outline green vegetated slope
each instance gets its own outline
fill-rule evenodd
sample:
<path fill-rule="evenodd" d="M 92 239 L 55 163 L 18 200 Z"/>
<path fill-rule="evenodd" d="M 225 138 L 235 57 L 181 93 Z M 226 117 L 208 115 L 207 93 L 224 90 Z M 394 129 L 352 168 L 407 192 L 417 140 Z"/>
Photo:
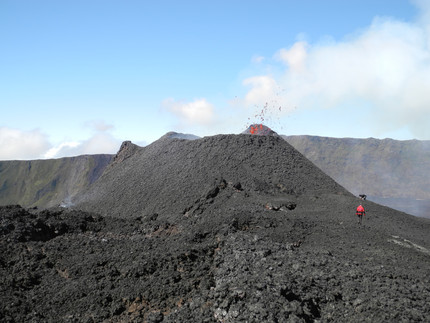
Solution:
<path fill-rule="evenodd" d="M 13 204 L 19 204 L 25 207 L 30 207 L 37 206 L 42 208 L 55 206 L 63 203 L 67 204 L 74 195 L 88 186 L 100 177 L 106 167 L 112 159 L 113 155 L 85 155 L 81 156 L 56 159 L 24 161 L 0 161 L 0 205 Z"/>
<path fill-rule="evenodd" d="M 334 138 L 311 136 L 283 136 L 288 142 L 330 176 L 354 194 L 362 193 L 385 198 L 405 198 L 430 200 L 430 141 L 420 141 L 416 140 L 400 141 L 389 139 L 382 140 L 371 138 L 366 139 Z"/>

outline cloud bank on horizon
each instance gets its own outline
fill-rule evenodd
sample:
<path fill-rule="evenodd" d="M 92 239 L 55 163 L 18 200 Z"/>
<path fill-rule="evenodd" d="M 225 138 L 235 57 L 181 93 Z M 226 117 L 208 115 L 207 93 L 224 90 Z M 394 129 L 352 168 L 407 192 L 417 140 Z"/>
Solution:
<path fill-rule="evenodd" d="M 21 160 L 44 159 L 75 156 L 89 154 L 100 154 L 113 153 L 117 151 L 121 141 L 113 137 L 109 132 L 114 126 L 108 125 L 98 119 L 97 121 L 88 122 L 87 126 L 92 129 L 93 135 L 86 140 L 78 141 L 64 141 L 55 146 L 51 143 L 48 136 L 39 129 L 35 129 L 30 131 L 22 131 L 17 129 L 13 129 L 5 127 L 0 127 L 0 160 Z"/>
<path fill-rule="evenodd" d="M 368 27 L 350 31 L 341 41 L 327 35 L 315 41 L 309 41 L 300 33 L 296 40 L 286 47 L 279 46 L 270 56 L 263 56 L 257 53 L 249 53 L 250 61 L 245 74 L 242 69 L 236 71 L 239 80 L 232 96 L 231 90 L 215 88 L 214 92 L 223 92 L 222 99 L 212 99 L 209 88 L 204 94 L 198 89 L 192 97 L 175 99 L 175 94 L 165 93 L 164 98 L 158 102 L 160 128 L 196 134 L 200 136 L 225 132 L 239 132 L 247 128 L 246 120 L 260 122 L 258 112 L 264 108 L 268 123 L 276 131 L 283 134 L 284 126 L 288 134 L 308 134 L 330 136 L 369 137 L 395 137 L 396 135 L 430 141 L 430 96 L 427 91 L 430 87 L 430 1 L 416 0 L 414 4 L 419 8 L 419 16 L 411 22 L 388 17 L 375 17 Z M 120 121 L 111 118 L 107 123 L 102 116 L 96 121 L 92 118 L 82 123 L 89 135 L 83 139 L 69 138 L 53 141 L 49 133 L 37 125 L 30 130 L 10 126 L 0 121 L 0 160 L 52 158 L 100 153 L 115 153 L 123 140 L 131 139 L 118 134 Z M 155 139 L 151 138 L 136 143 L 145 144 Z M 165 133 L 156 133 L 158 137 Z"/>

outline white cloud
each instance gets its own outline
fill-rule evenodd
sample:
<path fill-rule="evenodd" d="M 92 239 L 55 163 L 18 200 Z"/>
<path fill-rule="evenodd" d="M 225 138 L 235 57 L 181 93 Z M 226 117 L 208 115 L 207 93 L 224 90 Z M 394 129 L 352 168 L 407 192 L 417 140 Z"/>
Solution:
<path fill-rule="evenodd" d="M 252 62 L 257 64 L 262 63 L 265 59 L 265 57 L 264 56 L 256 55 L 257 56 L 253 56 L 251 60 Z"/>
<path fill-rule="evenodd" d="M 278 53 L 279 59 L 283 61 L 295 72 L 299 72 L 303 71 L 305 62 L 306 61 L 307 51 L 306 52 L 307 43 L 303 41 L 295 43 L 289 50 L 281 49 Z"/>
<path fill-rule="evenodd" d="M 243 84 L 251 87 L 245 98 L 245 102 L 248 106 L 261 105 L 276 98 L 284 107 L 283 111 L 287 111 L 296 106 L 300 109 L 313 109 L 347 107 L 361 103 L 372 108 L 376 131 L 383 132 L 407 127 L 417 139 L 430 139 L 430 96 L 428 92 L 430 88 L 430 5 L 424 1 L 416 1 L 423 11 L 418 22 L 410 23 L 384 18 L 376 18 L 368 28 L 342 41 L 312 45 L 302 41 L 297 42 L 289 48 L 279 50 L 274 56 L 284 64 L 271 67 L 272 74 L 255 76 L 244 80 Z M 279 73 L 273 73 L 275 67 Z"/>
<path fill-rule="evenodd" d="M 103 132 L 112 130 L 116 127 L 112 126 L 114 125 L 108 124 L 103 120 L 92 120 L 88 122 L 85 125 L 95 131 L 99 132 Z"/>
<path fill-rule="evenodd" d="M 209 103 L 206 99 L 196 99 L 191 102 L 176 101 L 170 97 L 162 102 L 163 107 L 168 111 L 172 113 L 179 118 L 181 124 L 186 125 L 207 125 L 211 124 L 214 120 L 214 109 L 213 105 Z"/>
<path fill-rule="evenodd" d="M 86 141 L 82 142 L 80 151 L 84 154 L 97 154 L 116 153 L 120 147 L 121 142 L 108 133 L 97 133 Z"/>
<path fill-rule="evenodd" d="M 51 147 L 46 135 L 39 130 L 23 131 L 5 127 L 0 127 L 0 160 L 21 160 L 42 158 L 44 152 Z"/>
<path fill-rule="evenodd" d="M 103 122 L 92 125 L 96 131 L 91 137 L 85 140 L 77 141 L 64 141 L 57 144 L 53 144 L 48 140 L 48 136 L 37 129 L 36 130 L 26 131 L 4 127 L 0 127 L 0 160 L 28 160 L 67 157 L 89 154 L 113 154 L 117 152 L 120 146 L 121 141 L 113 137 L 107 130 L 112 129 L 112 126 L 103 126 Z"/>
<path fill-rule="evenodd" d="M 63 142 L 58 145 L 53 147 L 46 152 L 43 156 L 44 159 L 56 158 L 60 157 L 73 156 L 73 151 L 81 144 L 78 142 Z M 72 152 L 72 154 L 69 153 Z"/>
<path fill-rule="evenodd" d="M 88 139 L 83 141 L 69 141 L 63 142 L 57 145 L 46 152 L 43 157 L 46 158 L 52 158 L 67 157 L 90 154 L 113 154 L 117 152 L 120 146 L 121 142 L 108 133 L 104 132 L 98 132 Z"/>
<path fill-rule="evenodd" d="M 109 132 L 110 130 L 114 129 L 114 126 L 109 124 L 102 120 L 92 120 L 85 123 L 85 127 L 88 127 L 92 129 L 94 133 L 91 137 L 85 140 L 77 141 L 65 141 L 58 144 L 45 153 L 44 158 L 52 158 L 67 157 L 90 154 L 113 154 L 117 152 L 120 146 L 121 141 L 113 137 Z"/>
<path fill-rule="evenodd" d="M 277 82 L 272 77 L 267 75 L 261 76 L 256 76 L 245 79 L 243 82 L 244 85 L 251 87 L 251 90 L 246 94 L 245 99 L 245 105 L 262 105 L 269 100 L 274 97 L 277 87 Z"/>

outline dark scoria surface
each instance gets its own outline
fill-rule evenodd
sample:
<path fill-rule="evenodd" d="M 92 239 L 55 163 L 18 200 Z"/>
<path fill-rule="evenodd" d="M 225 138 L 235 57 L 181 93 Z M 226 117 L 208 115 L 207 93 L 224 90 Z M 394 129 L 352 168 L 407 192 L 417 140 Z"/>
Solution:
<path fill-rule="evenodd" d="M 428 235 L 429 223 L 418 219 L 398 220 L 408 216 L 371 203 L 367 203 L 368 215 L 363 228 L 359 227 L 350 211 L 356 202 L 350 198 L 329 195 L 319 198 L 305 197 L 297 198 L 295 210 L 269 210 L 263 206 L 238 208 L 216 215 L 204 212 L 196 217 L 184 217 L 171 222 L 157 219 L 154 215 L 127 219 L 104 217 L 78 211 L 54 210 L 37 213 L 16 207 L 0 208 L 1 217 L 0 272 L 0 317 L 2 322 L 285 322 L 342 321 L 363 322 L 426 321 L 430 314 L 428 300 L 430 296 Z M 227 186 L 218 197 L 242 200 L 244 192 L 236 192 Z"/>
<path fill-rule="evenodd" d="M 221 136 L 219 142 L 211 137 L 196 141 L 200 146 L 166 138 L 144 149 L 130 149 L 131 153 L 124 153 L 102 178 L 104 182 L 92 193 L 95 198 L 117 188 L 108 181 L 109 175 L 124 192 L 116 191 L 116 201 L 99 199 L 108 206 L 86 203 L 88 210 L 54 209 L 46 211 L 26 210 L 16 206 L 0 207 L 0 288 L 0 321 L 11 322 L 395 322 L 426 321 L 430 315 L 430 268 L 430 221 L 418 218 L 366 201 L 360 201 L 328 178 L 287 144 L 279 149 L 276 138 L 243 136 Z M 150 195 L 142 184 L 133 193 L 127 191 L 127 180 L 131 188 L 142 180 L 142 174 L 161 181 L 158 186 L 152 182 L 146 187 L 169 195 L 144 203 Z M 354 210 L 359 203 L 364 203 L 367 213 L 363 226 L 358 226 Z M 184 158 L 188 154 L 204 154 L 210 159 Z M 182 168 L 159 156 L 173 158 L 177 155 L 176 163 L 182 162 Z M 220 165 L 215 169 L 205 169 L 206 165 Z M 203 152 L 188 148 L 204 147 Z M 231 154 L 218 154 L 226 150 Z"/>
<path fill-rule="evenodd" d="M 231 185 L 239 183 L 249 192 L 287 195 L 293 196 L 304 193 L 319 192 L 346 193 L 346 190 L 316 167 L 282 138 L 270 136 L 220 135 L 194 140 L 180 140 L 167 135 L 145 148 L 131 149 L 133 153 L 111 167 L 84 195 L 75 201 L 79 208 L 120 217 L 157 213 L 163 216 L 182 214 L 197 207 L 201 198 L 209 195 L 223 179 Z M 119 155 L 124 155 L 120 150 Z"/>

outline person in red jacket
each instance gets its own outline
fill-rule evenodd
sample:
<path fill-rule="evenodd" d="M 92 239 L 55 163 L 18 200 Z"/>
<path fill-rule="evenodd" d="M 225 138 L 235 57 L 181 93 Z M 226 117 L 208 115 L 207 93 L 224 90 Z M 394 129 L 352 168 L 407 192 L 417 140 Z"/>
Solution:
<path fill-rule="evenodd" d="M 359 218 L 358 223 L 361 224 L 362 222 L 362 217 L 365 216 L 365 210 L 363 206 L 361 205 L 360 205 L 357 207 L 356 214 L 358 217 Z"/>

